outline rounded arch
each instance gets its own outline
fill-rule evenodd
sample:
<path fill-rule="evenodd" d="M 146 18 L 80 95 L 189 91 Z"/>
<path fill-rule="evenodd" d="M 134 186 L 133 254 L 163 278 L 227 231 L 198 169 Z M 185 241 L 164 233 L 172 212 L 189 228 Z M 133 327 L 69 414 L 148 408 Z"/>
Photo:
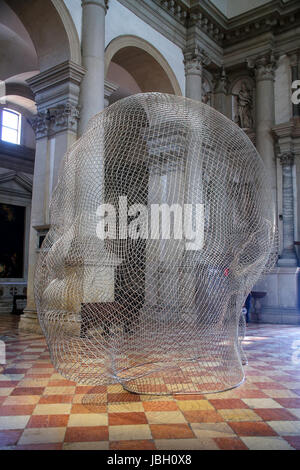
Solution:
<path fill-rule="evenodd" d="M 70 13 L 65 4 L 62 0 L 51 0 L 58 13 L 64 26 L 66 33 L 68 37 L 70 48 L 70 60 L 80 65 L 81 63 L 81 45 L 77 30 Z"/>
<path fill-rule="evenodd" d="M 38 58 L 40 71 L 46 70 L 58 64 L 68 60 L 80 64 L 81 60 L 80 42 L 78 36 L 76 28 L 66 6 L 62 0 L 43 0 L 42 2 L 38 0 L 6 0 L 7 5 L 12 9 L 24 26 L 28 33 L 34 45 Z M 39 26 L 44 23 L 43 29 Z"/>
<path fill-rule="evenodd" d="M 131 74 L 140 87 L 142 91 L 158 91 L 175 94 L 181 96 L 182 94 L 178 81 L 172 69 L 162 54 L 157 49 L 144 39 L 131 35 L 124 35 L 116 37 L 110 42 L 106 48 L 105 57 L 105 74 L 107 74 L 109 66 L 112 60 L 125 69 Z M 142 58 L 143 68 L 138 66 L 139 59 Z M 156 89 L 159 81 L 160 85 L 160 89 Z M 151 70 L 151 77 L 149 73 Z"/>

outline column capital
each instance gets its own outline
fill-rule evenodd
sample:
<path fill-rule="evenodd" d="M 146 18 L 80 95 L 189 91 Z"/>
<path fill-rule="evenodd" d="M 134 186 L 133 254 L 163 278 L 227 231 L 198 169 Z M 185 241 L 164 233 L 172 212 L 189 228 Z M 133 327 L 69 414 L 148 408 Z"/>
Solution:
<path fill-rule="evenodd" d="M 89 5 L 94 5 L 102 7 L 105 11 L 106 13 L 108 9 L 109 0 L 82 0 L 82 4 L 81 2 L 82 8 Z"/>
<path fill-rule="evenodd" d="M 300 48 L 296 49 L 287 53 L 288 59 L 289 57 L 290 64 L 292 67 L 297 66 L 300 62 Z"/>
<path fill-rule="evenodd" d="M 185 74 L 188 75 L 192 74 L 201 75 L 202 71 L 202 66 L 211 63 L 209 58 L 203 49 L 201 49 L 197 46 L 192 46 L 184 49 L 183 52 L 184 58 Z"/>
<path fill-rule="evenodd" d="M 80 116 L 79 107 L 67 101 L 66 103 L 60 104 L 56 106 L 50 107 L 46 110 L 40 111 L 35 117 L 30 120 L 32 127 L 36 135 L 37 140 L 47 137 L 51 137 L 60 132 L 66 131 L 77 132 L 77 126 Z"/>
<path fill-rule="evenodd" d="M 248 67 L 255 70 L 256 81 L 268 80 L 275 81 L 275 72 L 277 65 L 277 58 L 272 51 L 271 51 L 263 55 L 253 58 L 247 59 Z"/>
<path fill-rule="evenodd" d="M 294 162 L 294 153 L 291 151 L 287 151 L 282 153 L 281 152 L 278 156 L 279 160 L 280 160 L 280 164 L 283 166 L 292 166 Z"/>
<path fill-rule="evenodd" d="M 81 80 L 85 72 L 83 68 L 77 64 L 67 61 L 30 78 L 27 82 L 34 93 L 38 111 L 37 115 L 30 121 L 38 139 L 53 135 L 58 132 L 65 131 L 77 132 L 77 122 L 79 118 L 78 100 Z"/>
<path fill-rule="evenodd" d="M 80 110 L 79 106 L 75 106 L 75 105 L 67 101 L 66 103 L 58 105 L 54 107 L 49 109 L 50 119 L 50 133 L 55 134 L 59 132 L 66 131 L 71 131 L 75 133 L 77 132 L 77 126 L 80 116 Z"/>
<path fill-rule="evenodd" d="M 47 137 L 48 137 L 49 128 L 49 124 L 50 120 L 49 115 L 47 111 L 41 111 L 43 112 L 38 112 L 37 115 L 30 119 L 29 120 L 30 123 L 35 133 L 36 139 L 41 139 Z"/>

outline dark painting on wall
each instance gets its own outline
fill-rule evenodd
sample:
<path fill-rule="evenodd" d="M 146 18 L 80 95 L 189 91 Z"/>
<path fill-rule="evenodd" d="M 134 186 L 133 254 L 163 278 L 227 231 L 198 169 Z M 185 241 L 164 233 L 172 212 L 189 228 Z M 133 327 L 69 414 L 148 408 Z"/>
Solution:
<path fill-rule="evenodd" d="M 1 203 L 0 206 L 0 278 L 23 278 L 24 249 L 25 221 L 25 207 L 6 204 Z"/>

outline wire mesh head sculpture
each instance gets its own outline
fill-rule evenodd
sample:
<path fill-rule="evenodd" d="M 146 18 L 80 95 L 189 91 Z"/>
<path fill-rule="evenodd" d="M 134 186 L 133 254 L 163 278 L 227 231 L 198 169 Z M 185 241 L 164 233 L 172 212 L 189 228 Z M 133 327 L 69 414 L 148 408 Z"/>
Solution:
<path fill-rule="evenodd" d="M 51 227 L 42 246 L 36 273 L 36 297 L 39 319 L 47 340 L 54 366 L 63 376 L 81 383 L 93 385 L 120 383 L 128 390 L 140 393 L 157 394 L 222 391 L 243 382 L 240 313 L 247 295 L 266 267 L 274 245 L 273 205 L 262 161 L 246 134 L 234 123 L 207 105 L 181 97 L 157 93 L 147 93 L 129 97 L 117 102 L 92 119 L 86 132 L 64 158 L 57 186 L 53 194 L 51 205 Z"/>

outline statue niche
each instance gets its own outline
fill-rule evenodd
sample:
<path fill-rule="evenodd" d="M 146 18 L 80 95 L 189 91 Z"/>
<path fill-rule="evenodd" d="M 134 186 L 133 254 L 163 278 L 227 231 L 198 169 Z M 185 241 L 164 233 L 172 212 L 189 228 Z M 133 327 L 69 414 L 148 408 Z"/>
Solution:
<path fill-rule="evenodd" d="M 253 102 L 252 91 L 245 80 L 237 83 L 237 85 L 233 88 L 237 88 L 238 92 L 236 93 L 233 89 L 233 95 L 235 99 L 235 112 L 234 121 L 243 129 L 253 129 Z"/>

